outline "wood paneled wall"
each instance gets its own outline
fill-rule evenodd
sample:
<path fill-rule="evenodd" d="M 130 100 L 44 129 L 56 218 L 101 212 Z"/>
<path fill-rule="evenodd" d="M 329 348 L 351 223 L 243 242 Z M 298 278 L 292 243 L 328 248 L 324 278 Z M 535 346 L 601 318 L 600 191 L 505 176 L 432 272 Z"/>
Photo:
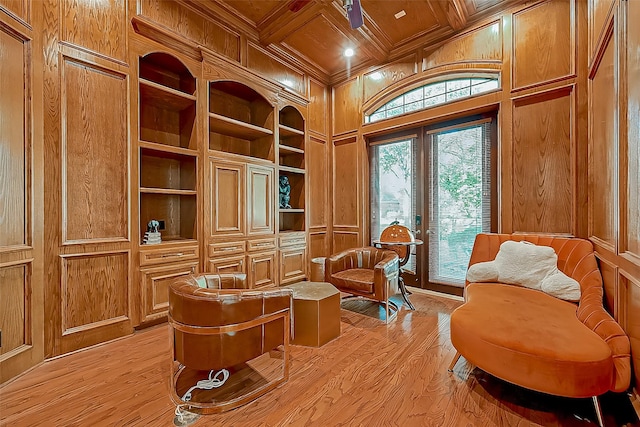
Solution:
<path fill-rule="evenodd" d="M 640 14 L 640 2 L 616 0 L 563 1 L 547 0 L 519 6 L 484 22 L 437 46 L 428 46 L 412 55 L 364 72 L 334 86 L 332 95 L 333 229 L 332 250 L 368 243 L 368 184 L 366 155 L 358 151 L 366 146 L 366 138 L 486 110 L 497 110 L 499 126 L 499 230 L 503 232 L 535 232 L 568 234 L 591 239 L 595 245 L 605 285 L 605 304 L 631 337 L 635 366 L 640 366 L 640 287 L 640 58 L 637 53 L 640 42 L 640 30 L 633 20 Z M 363 116 L 411 88 L 458 72 L 499 73 L 501 89 L 497 92 L 375 123 L 363 124 Z"/>
<path fill-rule="evenodd" d="M 128 126 L 128 109 L 123 107 L 128 105 L 127 75 L 115 72 L 65 56 L 62 62 L 61 109 L 65 119 L 62 123 L 62 173 L 64 177 L 62 200 L 62 244 L 81 241 L 104 240 L 129 240 L 129 205 L 128 201 L 129 173 L 127 166 L 129 155 Z"/>
<path fill-rule="evenodd" d="M 640 92 L 639 88 L 640 58 L 637 53 L 640 45 L 640 31 L 635 21 L 640 11 L 640 4 L 632 1 L 589 1 L 589 32 L 590 36 L 589 53 L 589 150 L 589 237 L 594 242 L 602 271 L 609 307 L 630 338 L 635 369 L 635 397 L 640 409 L 640 374 L 640 317 L 640 252 L 638 244 L 640 240 L 640 154 L 639 150 L 640 142 Z"/>
<path fill-rule="evenodd" d="M 43 99 L 47 107 L 44 119 L 45 192 L 46 196 L 45 215 L 46 316 L 45 334 L 46 352 L 48 356 L 61 354 L 121 336 L 132 332 L 130 296 L 131 276 L 131 230 L 129 94 L 128 39 L 129 4 L 124 0 L 89 2 L 67 0 L 34 2 L 42 19 L 34 24 L 41 27 L 45 62 L 42 77 L 44 81 Z"/>
<path fill-rule="evenodd" d="M 587 236 L 587 152 L 586 148 L 587 98 L 587 41 L 586 6 L 583 2 L 546 0 L 520 6 L 485 21 L 436 46 L 426 46 L 413 54 L 355 76 L 333 87 L 332 111 L 334 190 L 334 246 L 338 246 L 337 227 L 349 225 L 359 237 L 349 239 L 340 234 L 339 242 L 368 244 L 368 178 L 366 153 L 339 147 L 353 135 L 361 149 L 366 148 L 365 138 L 471 114 L 494 110 L 498 112 L 500 148 L 499 229 L 504 232 L 544 232 Z M 461 73 L 493 74 L 500 77 L 500 91 L 378 122 L 363 124 L 364 116 L 404 92 L 447 75 Z M 347 219 L 343 212 L 355 209 Z"/>
<path fill-rule="evenodd" d="M 131 333 L 146 312 L 141 305 L 150 304 L 139 283 L 158 279 L 152 269 L 138 272 L 138 239 L 140 206 L 136 194 L 139 155 L 135 140 L 140 138 L 138 118 L 138 56 L 155 51 L 167 52 L 187 64 L 198 79 L 203 73 L 203 54 L 209 58 L 209 64 L 226 63 L 245 78 L 255 77 L 260 88 L 288 87 L 280 99 L 270 99 L 274 104 L 313 98 L 313 108 L 309 111 L 308 182 L 321 182 L 309 191 L 310 253 L 311 257 L 329 255 L 331 219 L 329 91 L 326 84 L 312 79 L 279 56 L 254 43 L 229 26 L 213 20 L 193 4 L 161 0 L 0 0 L 0 56 L 5 59 L 0 67 L 2 96 L 0 122 L 8 138 L 0 142 L 0 195 L 4 209 L 0 214 L 0 295 L 10 306 L 0 314 L 4 343 L 1 356 L 3 382 L 42 360 Z M 205 132 L 204 120 L 197 124 L 190 146 L 198 147 Z M 274 230 L 274 211 L 263 218 L 262 230 Z M 199 79 L 198 93 L 207 94 L 207 80 Z M 197 260 L 191 263 L 187 272 L 199 269 Z M 202 101 L 200 114 L 207 114 L 207 103 Z M 198 187 L 204 186 L 205 176 L 198 176 Z M 197 229 L 206 226 L 198 219 Z M 177 224 L 167 223 L 169 230 Z"/>
<path fill-rule="evenodd" d="M 572 86 L 515 98 L 512 106 L 513 136 L 512 140 L 513 166 L 512 172 L 514 179 L 512 183 L 512 226 L 514 230 L 525 231 L 557 233 L 565 233 L 573 230 L 574 204 L 573 195 L 575 186 L 572 165 L 573 161 L 572 148 L 575 144 L 573 136 L 571 118 L 575 116 L 575 98 Z"/>
<path fill-rule="evenodd" d="M 500 127 L 500 230 L 566 233 L 594 239 L 603 267 L 607 304 L 632 337 L 635 353 L 639 355 L 640 211 L 638 204 L 640 159 L 640 60 L 635 53 L 640 33 L 630 18 L 640 13 L 638 2 L 614 0 L 566 1 L 548 0 L 529 3 L 482 21 L 445 42 L 420 48 L 328 87 L 233 28 L 197 9 L 197 3 L 162 0 L 41 0 L 0 0 L 1 55 L 13 58 L 1 63 L 2 83 L 23 76 L 25 84 L 2 87 L 1 120 L 10 119 L 16 137 L 0 146 L 13 160 L 1 166 L 0 192 L 8 201 L 10 221 L 0 220 L 0 274 L 15 302 L 31 294 L 32 327 L 45 316 L 45 355 L 53 356 L 132 332 L 138 300 L 132 237 L 138 230 L 130 218 L 137 205 L 131 180 L 137 157 L 131 155 L 131 140 L 136 137 L 137 102 L 132 102 L 132 78 L 137 79 L 137 43 L 200 62 L 205 54 L 211 62 L 226 62 L 246 76 L 259 75 L 309 100 L 306 145 L 308 198 L 309 260 L 349 247 L 368 244 L 368 169 L 366 137 L 477 112 L 497 110 Z M 409 88 L 455 72 L 499 73 L 501 90 L 386 121 L 363 125 L 363 115 Z M 43 355 L 36 345 L 43 332 L 33 329 L 31 364 Z M 14 334 L 11 343 L 27 343 L 29 335 Z M 0 315 L 3 330 L 20 330 Z M 44 283 L 46 306 L 34 282 Z M 38 159 L 46 165 L 43 175 L 38 175 Z M 26 248 L 22 253 L 13 249 L 15 245 Z"/>
<path fill-rule="evenodd" d="M 329 128 L 330 108 L 330 95 L 326 85 L 313 79 L 309 79 L 309 109 L 308 128 L 309 138 L 306 149 L 307 177 L 309 196 L 308 218 L 309 240 L 308 246 L 309 254 L 309 263 L 315 257 L 325 257 L 331 254 L 331 233 L 332 228 L 331 213 L 331 199 L 332 195 L 331 174 L 331 157 Z"/>

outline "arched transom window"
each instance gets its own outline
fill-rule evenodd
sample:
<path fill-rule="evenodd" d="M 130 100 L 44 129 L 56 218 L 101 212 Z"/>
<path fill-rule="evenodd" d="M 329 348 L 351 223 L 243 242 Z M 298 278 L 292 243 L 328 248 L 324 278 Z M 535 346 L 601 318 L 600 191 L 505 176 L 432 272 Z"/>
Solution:
<path fill-rule="evenodd" d="M 385 104 L 369 115 L 365 115 L 365 123 L 373 122 L 407 113 L 425 109 L 438 105 L 498 89 L 499 85 L 497 76 L 495 77 L 482 77 L 484 78 L 473 77 L 457 78 L 428 84 L 411 90 L 397 97 Z"/>

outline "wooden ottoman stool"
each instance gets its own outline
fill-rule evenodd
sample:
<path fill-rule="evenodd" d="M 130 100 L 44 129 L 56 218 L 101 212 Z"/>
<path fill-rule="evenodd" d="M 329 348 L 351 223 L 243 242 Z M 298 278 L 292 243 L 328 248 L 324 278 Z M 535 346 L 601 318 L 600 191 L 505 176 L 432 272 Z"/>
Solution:
<path fill-rule="evenodd" d="M 297 345 L 316 347 L 320 347 L 340 335 L 340 293 L 331 283 L 321 282 L 309 282 L 305 281 L 282 287 L 293 290 L 294 308 L 293 312 L 294 324 L 294 337 L 291 343 Z"/>

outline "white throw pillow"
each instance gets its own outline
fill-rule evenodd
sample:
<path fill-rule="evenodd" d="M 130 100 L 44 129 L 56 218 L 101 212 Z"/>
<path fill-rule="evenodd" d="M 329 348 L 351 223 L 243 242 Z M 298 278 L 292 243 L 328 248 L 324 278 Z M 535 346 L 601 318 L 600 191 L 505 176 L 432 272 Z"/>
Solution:
<path fill-rule="evenodd" d="M 518 242 L 509 240 L 502 243 L 494 261 L 478 263 L 471 266 L 467 272 L 467 281 L 472 282 L 500 282 L 508 284 L 516 284 L 529 288 L 539 290 L 558 298 L 571 301 L 579 301 L 581 292 L 579 283 L 557 269 L 557 255 L 551 246 L 540 246 L 524 241 Z"/>
<path fill-rule="evenodd" d="M 548 274 L 557 271 L 557 256 L 553 248 L 546 246 L 538 246 L 527 242 L 505 241 L 501 245 L 495 260 L 499 274 L 497 279 L 501 282 L 509 284 L 515 284 L 534 289 L 541 290 L 541 282 Z"/>
<path fill-rule="evenodd" d="M 495 261 L 490 261 L 488 262 L 483 262 L 477 263 L 469 267 L 467 272 L 466 279 L 470 282 L 496 282 L 498 279 L 498 270 Z"/>
<path fill-rule="evenodd" d="M 581 291 L 580 286 L 578 282 L 559 271 L 557 274 L 551 274 L 544 278 L 541 284 L 541 290 L 548 294 L 561 299 L 571 301 L 580 301 Z"/>

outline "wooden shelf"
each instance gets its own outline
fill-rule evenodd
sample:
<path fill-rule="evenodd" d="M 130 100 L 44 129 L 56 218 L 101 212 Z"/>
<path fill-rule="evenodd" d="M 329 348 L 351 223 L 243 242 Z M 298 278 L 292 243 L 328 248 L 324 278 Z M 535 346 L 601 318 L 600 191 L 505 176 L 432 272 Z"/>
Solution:
<path fill-rule="evenodd" d="M 300 209 L 294 208 L 287 209 L 279 208 L 279 212 L 282 213 L 304 213 L 305 211 L 304 209 Z"/>
<path fill-rule="evenodd" d="M 285 172 L 299 174 L 305 174 L 305 170 L 303 169 L 285 166 L 279 166 L 280 173 L 281 172 Z"/>
<path fill-rule="evenodd" d="M 304 131 L 297 129 L 281 124 L 279 124 L 279 127 L 280 135 L 285 137 L 299 135 L 303 136 L 304 135 Z"/>
<path fill-rule="evenodd" d="M 158 188 L 140 187 L 140 194 L 150 194 L 173 195 L 184 195 L 189 196 L 198 194 L 196 190 L 182 190 L 174 189 Z"/>
<path fill-rule="evenodd" d="M 161 85 L 154 82 L 142 79 L 139 79 L 140 85 L 140 103 L 150 103 L 168 110 L 175 111 L 180 111 L 195 105 L 196 97 L 192 95 L 167 87 Z"/>
<path fill-rule="evenodd" d="M 199 153 L 195 150 L 163 144 L 139 140 L 138 145 L 141 149 L 157 151 L 156 152 L 160 153 L 168 153 L 176 155 L 195 157 L 197 157 Z"/>
<path fill-rule="evenodd" d="M 304 150 L 286 145 L 280 143 L 279 147 L 280 155 L 286 154 L 289 153 L 304 154 Z M 284 152 L 286 153 L 281 153 Z"/>
<path fill-rule="evenodd" d="M 160 248 L 164 246 L 174 246 L 177 244 L 197 243 L 197 240 L 189 238 L 185 238 L 180 236 L 167 236 L 163 235 L 161 230 L 162 242 L 158 244 L 148 245 L 140 245 L 141 250 L 147 250 L 155 248 Z"/>
<path fill-rule="evenodd" d="M 274 135 L 272 130 L 264 128 L 214 113 L 209 113 L 210 119 L 210 131 L 233 137 L 249 140 L 252 140 L 267 136 Z"/>

